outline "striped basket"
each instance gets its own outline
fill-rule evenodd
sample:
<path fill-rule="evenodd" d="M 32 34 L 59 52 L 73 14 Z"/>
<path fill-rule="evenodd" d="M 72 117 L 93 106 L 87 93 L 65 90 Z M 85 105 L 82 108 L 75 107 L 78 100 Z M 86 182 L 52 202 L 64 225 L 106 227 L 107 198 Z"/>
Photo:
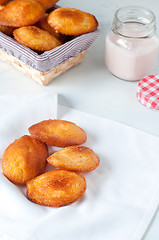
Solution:
<path fill-rule="evenodd" d="M 60 46 L 53 49 L 49 51 L 45 51 L 41 55 L 25 46 L 22 45 L 10 37 L 1 32 L 0 33 L 0 58 L 6 61 L 26 74 L 30 77 L 39 82 L 40 84 L 45 85 L 49 83 L 53 79 L 71 67 L 76 65 L 82 61 L 86 52 L 89 47 L 93 42 L 98 35 L 100 30 L 95 30 L 95 31 L 76 37 Z"/>

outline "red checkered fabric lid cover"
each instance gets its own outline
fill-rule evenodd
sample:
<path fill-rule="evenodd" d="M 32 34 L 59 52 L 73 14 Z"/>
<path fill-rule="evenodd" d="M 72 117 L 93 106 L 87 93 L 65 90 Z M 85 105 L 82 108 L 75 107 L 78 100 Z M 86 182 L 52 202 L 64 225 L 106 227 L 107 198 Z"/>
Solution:
<path fill-rule="evenodd" d="M 145 106 L 149 108 L 150 108 L 154 109 L 159 110 L 159 75 L 150 75 L 145 77 L 141 80 L 140 81 L 138 85 L 137 94 L 137 96 L 138 100 Z"/>

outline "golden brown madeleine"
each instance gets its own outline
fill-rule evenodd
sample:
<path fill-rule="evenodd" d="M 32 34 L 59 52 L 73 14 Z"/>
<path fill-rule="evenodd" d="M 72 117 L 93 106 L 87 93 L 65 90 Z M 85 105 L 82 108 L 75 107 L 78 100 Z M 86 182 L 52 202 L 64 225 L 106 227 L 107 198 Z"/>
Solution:
<path fill-rule="evenodd" d="M 84 12 L 80 10 L 73 8 L 58 8 L 51 12 L 48 17 L 48 23 L 58 32 L 62 34 L 73 36 L 79 35 L 90 32 L 98 28 L 98 22 L 97 20 L 92 14 Z"/>
<path fill-rule="evenodd" d="M 13 27 L 8 26 L 4 26 L 0 25 L 0 31 L 9 36 L 13 36 L 13 32 L 15 28 Z M 0 10 L 4 8 L 4 6 L 2 5 L 0 5 Z M 1 2 L 1 1 L 0 0 L 0 2 Z"/>
<path fill-rule="evenodd" d="M 19 27 L 23 26 L 32 25 L 35 23 L 44 15 L 45 11 L 44 6 L 43 8 L 42 4 L 35 0 L 15 0 L 10 2 L 6 5 L 4 7 L 1 11 L 0 9 L 0 25 L 10 26 L 15 27 Z"/>
<path fill-rule="evenodd" d="M 48 157 L 47 161 L 52 165 L 57 168 L 74 171 L 87 172 L 91 171 L 97 168 L 99 164 L 99 159 L 95 152 L 89 148 L 84 146 L 72 146 L 59 150 L 61 151 L 56 152 Z"/>
<path fill-rule="evenodd" d="M 15 39 L 20 43 L 34 50 L 41 51 L 47 51 L 52 49 L 56 47 L 61 45 L 62 43 L 52 35 L 50 33 L 35 26 L 25 26 L 14 30 L 13 34 Z"/>
<path fill-rule="evenodd" d="M 29 129 L 30 134 L 34 137 L 50 145 L 56 146 L 59 147 L 64 147 L 74 145 L 78 145 L 82 144 L 87 140 L 87 136 L 84 130 L 75 124 L 75 123 L 64 120 L 56 120 L 48 119 L 50 120 L 45 120 L 34 125 L 32 125 Z"/>
<path fill-rule="evenodd" d="M 56 38 L 62 42 L 63 43 L 65 43 L 68 39 L 69 38 L 65 35 L 59 33 L 54 30 L 48 23 L 47 19 L 49 14 L 48 13 L 44 13 L 46 14 L 36 23 L 36 26 L 42 29 L 47 31 L 51 34 Z"/>
<path fill-rule="evenodd" d="M 54 6 L 59 0 L 38 0 L 44 7 L 46 10 Z"/>
<path fill-rule="evenodd" d="M 76 201 L 85 193 L 86 187 L 86 181 L 82 174 L 70 171 L 62 170 L 54 170 L 47 172 L 27 182 L 26 186 L 27 190 L 27 196 L 31 201 L 41 205 L 49 206 L 54 207 L 59 207 L 67 205 L 72 203 Z"/>
<path fill-rule="evenodd" d="M 48 149 L 46 144 L 33 138 L 30 136 L 25 135 L 17 139 L 12 143 L 11 143 L 5 151 L 3 155 L 2 164 L 3 174 L 11 181 L 16 184 L 24 184 L 29 180 L 35 177 L 43 172 L 45 168 L 46 164 L 46 160 L 48 156 Z"/>

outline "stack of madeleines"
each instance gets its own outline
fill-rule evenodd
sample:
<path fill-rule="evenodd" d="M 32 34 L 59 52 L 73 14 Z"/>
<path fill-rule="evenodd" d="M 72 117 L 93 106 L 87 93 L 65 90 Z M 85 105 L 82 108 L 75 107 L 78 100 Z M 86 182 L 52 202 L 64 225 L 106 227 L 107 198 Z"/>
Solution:
<path fill-rule="evenodd" d="M 80 172 L 89 172 L 95 170 L 99 164 L 99 158 L 93 150 L 85 146 L 80 145 L 86 142 L 87 136 L 84 130 L 72 122 L 64 120 L 54 120 L 50 119 L 39 122 L 28 128 L 30 135 L 24 135 L 10 144 L 4 152 L 2 160 L 2 167 L 3 173 L 9 180 L 15 184 L 26 184 L 27 194 L 27 198 L 33 202 L 46 206 L 59 207 L 70 204 L 78 200 L 85 193 L 86 187 L 86 181 L 84 177 Z M 53 146 L 60 147 L 60 150 L 55 152 L 49 156 L 48 149 L 49 145 Z M 55 167 L 57 169 L 44 173 L 47 162 Z"/>
<path fill-rule="evenodd" d="M 26 46 L 36 51 L 41 52 L 50 50 L 61 45 L 67 41 L 70 36 L 76 36 L 93 31 L 98 28 L 98 23 L 97 19 L 93 15 L 74 8 L 58 8 L 52 11 L 48 9 L 53 7 L 59 0 L 15 0 L 11 1 L 5 0 L 0 0 L 0 31 L 10 36 L 14 36 L 14 39 L 21 44 Z"/>

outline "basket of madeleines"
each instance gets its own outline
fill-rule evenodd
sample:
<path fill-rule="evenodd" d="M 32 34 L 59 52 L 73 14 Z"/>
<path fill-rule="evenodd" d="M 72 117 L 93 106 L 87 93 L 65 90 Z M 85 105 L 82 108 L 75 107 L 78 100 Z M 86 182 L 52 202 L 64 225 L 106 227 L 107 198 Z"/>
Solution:
<path fill-rule="evenodd" d="M 20 185 L 26 185 L 26 197 L 31 201 L 37 204 L 52 207 L 62 207 L 73 203 L 83 196 L 87 187 L 86 180 L 82 173 L 86 172 L 90 172 L 96 169 L 99 165 L 100 160 L 96 153 L 91 149 L 83 145 L 86 142 L 87 138 L 86 132 L 79 126 L 72 122 L 64 120 L 50 119 L 36 123 L 28 128 L 30 135 L 25 135 L 16 140 L 8 146 L 4 152 L 2 160 L 2 167 L 3 173 L 12 183 Z M 57 146 L 59 150 L 50 155 L 48 151 L 48 146 Z M 54 166 L 54 170 L 46 171 L 46 164 L 50 164 Z"/>
<path fill-rule="evenodd" d="M 46 85 L 53 79 L 70 68 L 76 65 L 82 61 L 88 48 L 99 34 L 98 26 L 98 22 L 95 16 L 91 14 L 75 8 L 63 8 L 56 5 L 59 0 L 15 0 L 11 1 L 5 0 L 0 0 L 0 58 L 6 61 L 26 74 L 41 84 Z"/>

